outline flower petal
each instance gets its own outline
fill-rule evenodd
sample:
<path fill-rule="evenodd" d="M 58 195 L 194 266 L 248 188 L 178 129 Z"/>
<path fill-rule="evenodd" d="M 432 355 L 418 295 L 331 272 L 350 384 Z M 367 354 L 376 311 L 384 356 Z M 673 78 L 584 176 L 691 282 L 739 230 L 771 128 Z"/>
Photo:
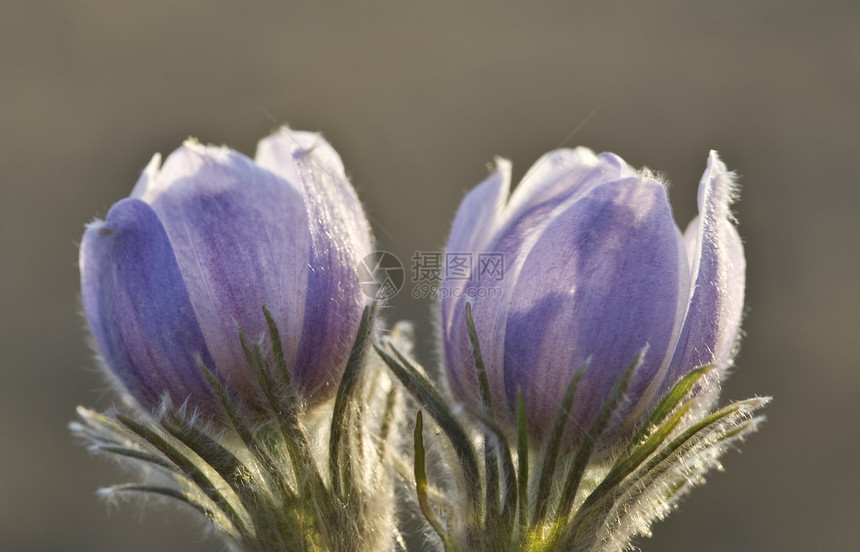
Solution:
<path fill-rule="evenodd" d="M 469 280 L 465 282 L 445 282 L 446 289 L 456 288 L 461 292 L 457 298 L 450 295 L 442 301 L 442 318 L 446 348 L 446 358 L 452 391 L 462 400 L 477 393 L 473 365 L 460 359 L 470 359 L 471 351 L 463 317 L 465 295 L 471 291 L 475 296 L 483 295 L 472 307 L 495 404 L 505 399 L 503 380 L 505 324 L 513 287 L 528 252 L 544 230 L 558 214 L 598 186 L 609 180 L 636 175 L 635 171 L 620 158 L 612 153 L 595 154 L 588 148 L 579 147 L 575 149 L 562 149 L 545 154 L 531 167 L 513 193 L 500 215 L 495 210 L 482 232 L 496 237 L 470 240 L 466 236 L 472 228 L 469 223 L 472 211 L 480 212 L 480 207 L 467 207 L 467 203 L 478 205 L 484 201 L 484 210 L 498 203 L 509 187 L 491 177 L 469 194 L 458 212 L 448 245 L 447 251 L 475 251 L 502 255 L 504 266 L 504 285 Z M 502 166 L 502 177 L 509 179 L 510 166 Z"/>
<path fill-rule="evenodd" d="M 503 220 L 510 187 L 511 165 L 508 160 L 499 158 L 496 161 L 496 171 L 474 189 L 465 197 L 456 214 L 449 237 L 446 249 L 447 254 L 464 252 L 468 254 L 484 250 L 489 240 L 493 238 Z M 446 295 L 441 302 L 442 327 L 451 330 L 454 317 L 463 317 L 465 310 L 465 297 L 461 295 Z M 465 330 L 462 320 L 457 331 Z M 449 354 L 448 359 L 452 360 Z"/>
<path fill-rule="evenodd" d="M 355 337 L 363 308 L 369 299 L 360 291 L 357 269 L 362 259 L 372 251 L 369 227 L 361 205 L 347 178 L 341 161 L 335 150 L 318 134 L 283 129 L 259 143 L 256 158 L 257 163 L 295 184 L 300 191 L 306 208 L 311 242 L 305 313 L 305 327 L 300 344 L 295 369 L 298 378 L 303 381 L 308 394 L 323 397 L 334 393 L 335 387 L 328 384 L 335 382 L 344 367 Z"/>
<path fill-rule="evenodd" d="M 447 246 L 447 250 L 459 252 L 483 250 L 487 244 L 488 239 L 496 233 L 505 213 L 506 205 L 510 191 L 511 169 L 511 163 L 507 159 L 496 158 L 496 170 L 486 179 L 466 195 L 457 211 L 450 234 Z"/>
<path fill-rule="evenodd" d="M 316 235 L 327 234 L 330 240 L 336 239 L 346 248 L 345 252 L 357 257 L 359 261 L 371 251 L 370 229 L 362 206 L 346 175 L 341 159 L 332 146 L 317 133 L 295 131 L 285 128 L 259 142 L 255 162 L 260 166 L 273 172 L 295 185 L 303 193 L 307 204 L 312 233 Z"/>
<path fill-rule="evenodd" d="M 512 260 L 509 270 L 515 274 L 520 269 L 513 259 L 522 260 L 533 245 L 536 239 L 557 215 L 589 193 L 596 187 L 610 181 L 628 177 L 637 177 L 637 173 L 615 154 L 603 153 L 598 156 L 587 148 L 579 147 L 574 150 L 564 149 L 549 153 L 535 163 L 512 194 L 504 215 L 505 221 L 496 241 L 489 246 L 492 251 L 505 253 L 507 258 Z"/>
<path fill-rule="evenodd" d="M 104 222 L 98 221 L 87 226 L 83 239 L 80 254 L 81 285 L 84 310 L 97 345 L 107 364 L 116 376 L 142 405 L 150 409 L 158 405 L 163 395 L 169 391 L 172 398 L 179 403 L 190 397 L 193 405 L 207 405 L 214 401 L 195 362 L 196 355 L 209 367 L 213 365 L 168 237 L 153 210 L 145 202 L 135 199 L 125 199 L 113 205 Z"/>
<path fill-rule="evenodd" d="M 266 304 L 278 325 L 288 366 L 294 364 L 303 330 L 310 239 L 307 218 L 299 191 L 281 177 L 258 167 L 247 157 L 225 148 L 206 147 L 190 142 L 169 156 L 157 178 L 151 178 L 139 197 L 150 203 L 162 222 L 172 244 L 193 305 L 217 369 L 234 388 L 245 396 L 255 396 L 256 383 L 239 346 L 238 328 L 242 328 L 252 340 L 264 339 L 269 331 L 261 308 Z"/>
<path fill-rule="evenodd" d="M 669 376 L 673 382 L 697 366 L 715 363 L 721 373 L 727 366 L 739 327 L 744 299 L 745 262 L 741 240 L 730 220 L 729 206 L 733 198 L 733 177 L 713 150 L 699 188 L 699 217 L 692 222 L 685 233 L 691 265 L 692 277 L 686 319 L 670 368 Z"/>
<path fill-rule="evenodd" d="M 528 413 L 536 429 L 550 427 L 558 404 L 573 373 L 591 359 L 579 387 L 571 419 L 577 423 L 572 432 L 580 434 L 588 427 L 619 376 L 638 352 L 648 345 L 650 351 L 630 386 L 629 396 L 640 397 L 656 377 L 662 381 L 662 373 L 682 319 L 687 270 L 683 240 L 673 219 L 663 184 L 639 177 L 604 183 L 561 213 L 547 226 L 529 252 L 513 286 L 505 331 L 504 384 L 508 404 L 514 405 L 518 386 L 524 391 Z"/>
<path fill-rule="evenodd" d="M 131 193 L 130 197 L 139 199 L 146 194 L 150 187 L 155 185 L 161 164 L 161 155 L 156 152 L 142 172 Z"/>
<path fill-rule="evenodd" d="M 545 218 L 545 213 L 562 203 L 569 205 L 588 194 L 595 187 L 605 182 L 637 176 L 637 172 L 618 156 L 611 153 L 602 153 L 596 156 L 593 151 L 584 147 L 578 147 L 574 149 L 559 149 L 544 155 L 529 169 L 511 196 L 506 215 L 509 224 L 522 224 L 527 219 L 525 226 L 533 226 L 532 222 Z"/>

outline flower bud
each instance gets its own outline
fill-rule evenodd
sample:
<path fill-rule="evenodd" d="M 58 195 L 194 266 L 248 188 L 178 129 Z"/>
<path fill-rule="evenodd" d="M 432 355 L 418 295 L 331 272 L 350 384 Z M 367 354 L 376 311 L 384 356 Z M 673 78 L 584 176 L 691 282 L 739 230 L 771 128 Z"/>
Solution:
<path fill-rule="evenodd" d="M 145 409 L 155 408 L 166 393 L 177 406 L 188 399 L 190 406 L 214 413 L 217 404 L 200 368 L 201 362 L 252 408 L 264 401 L 240 344 L 239 330 L 270 351 L 269 328 L 262 309 L 265 305 L 276 324 L 292 382 L 306 402 L 317 403 L 333 396 L 344 368 L 367 300 L 360 290 L 355 269 L 361 259 L 371 251 L 371 238 L 365 216 L 335 151 L 319 135 L 284 129 L 260 142 L 255 161 L 227 148 L 204 146 L 190 140 L 169 156 L 161 167 L 159 154 L 154 156 L 129 196 L 115 204 L 104 219 L 87 225 L 80 251 L 81 286 L 84 311 L 103 360 L 119 382 Z"/>
<path fill-rule="evenodd" d="M 474 272 L 463 282 L 446 275 L 440 322 L 449 387 L 459 400 L 479 405 L 481 394 L 465 319 L 465 302 L 470 301 L 495 415 L 510 425 L 515 420 L 517 393 L 522 390 L 531 434 L 539 440 L 548 434 L 573 374 L 583 369 L 566 426 L 567 440 L 580 443 L 619 377 L 638 354 L 643 353 L 624 399 L 603 434 L 601 445 L 609 446 L 630 432 L 680 378 L 702 364 L 716 366 L 701 393 L 715 399 L 718 379 L 731 361 L 743 304 L 745 262 L 741 240 L 731 221 L 732 176 L 712 151 L 698 193 L 699 215 L 682 234 L 673 219 L 665 184 L 647 171 L 637 172 L 616 155 L 580 149 L 553 151 L 539 160 L 510 195 L 510 163 L 500 159 L 495 173 L 467 195 L 457 213 L 447 247 L 448 254 L 472 254 Z M 504 260 L 504 273 L 487 274 L 480 260 L 491 255 Z"/>

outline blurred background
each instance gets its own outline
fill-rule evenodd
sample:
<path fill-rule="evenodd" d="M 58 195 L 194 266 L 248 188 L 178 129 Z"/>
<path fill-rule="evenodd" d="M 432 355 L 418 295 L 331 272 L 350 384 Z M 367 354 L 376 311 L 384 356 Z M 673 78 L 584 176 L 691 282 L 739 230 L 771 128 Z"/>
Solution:
<path fill-rule="evenodd" d="M 713 473 L 668 520 L 654 526 L 654 538 L 636 541 L 644 551 L 856 550 L 860 512 L 860 414 L 857 333 L 860 326 L 859 183 L 856 159 L 860 145 L 860 2 L 846 1 L 600 2 L 255 2 L 9 1 L 0 4 L 0 352 L 0 549 L 13 551 L 79 551 L 219 550 L 195 519 L 164 508 L 108 507 L 94 495 L 98 487 L 128 480 L 111 461 L 90 456 L 66 431 L 77 404 L 106 408 L 113 400 L 89 352 L 79 311 L 77 245 L 85 225 L 127 194 L 154 152 L 170 153 L 189 135 L 253 155 L 257 141 L 281 124 L 322 132 L 340 153 L 371 218 L 379 245 L 407 262 L 415 251 L 442 248 L 454 213 L 465 192 L 484 178 L 496 154 L 513 160 L 516 182 L 540 155 L 563 145 L 615 151 L 635 167 L 646 165 L 668 176 L 675 214 L 682 228 L 695 215 L 696 187 L 711 147 L 741 176 L 742 200 L 735 206 L 748 257 L 747 335 L 722 401 L 766 393 L 775 397 L 762 431 L 725 458 L 726 473 Z M 400 292 L 387 316 L 416 321 L 421 361 L 434 363 L 429 302 Z"/>

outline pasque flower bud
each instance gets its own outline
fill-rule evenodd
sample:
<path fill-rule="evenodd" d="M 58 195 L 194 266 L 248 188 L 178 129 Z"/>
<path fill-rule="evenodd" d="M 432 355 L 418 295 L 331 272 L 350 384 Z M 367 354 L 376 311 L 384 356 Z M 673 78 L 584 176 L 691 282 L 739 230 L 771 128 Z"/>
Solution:
<path fill-rule="evenodd" d="M 731 221 L 732 178 L 715 152 L 711 152 L 698 194 L 699 214 L 682 234 L 674 221 L 664 183 L 647 171 L 637 172 L 616 155 L 582 149 L 553 151 L 539 160 L 510 195 L 510 164 L 499 160 L 497 171 L 468 195 L 458 210 L 446 249 L 450 253 L 503 256 L 504 277 L 486 277 L 476 259 L 472 276 L 463 282 L 447 277 L 441 305 L 441 331 L 449 384 L 457 399 L 480 405 L 480 392 L 465 316 L 465 303 L 470 300 L 495 414 L 509 424 L 515 418 L 518 391 L 523 393 L 530 431 L 538 439 L 548 433 L 573 374 L 583 369 L 567 424 L 568 440 L 580 442 L 620 375 L 640 352 L 645 352 L 627 390 L 626 398 L 605 430 L 602 445 L 609 446 L 629 432 L 677 381 L 696 367 L 711 364 L 715 366 L 700 394 L 716 393 L 716 382 L 731 360 L 743 306 L 745 264 L 742 243 Z"/>
<path fill-rule="evenodd" d="M 162 167 L 157 154 L 142 174 L 130 197 L 115 203 L 104 220 L 87 225 L 80 251 L 83 307 L 98 349 L 117 381 L 144 407 L 152 410 L 166 393 L 176 405 L 188 400 L 190 405 L 210 412 L 218 409 L 199 366 L 201 362 L 251 407 L 262 400 L 240 344 L 239 328 L 253 341 L 266 341 L 270 332 L 261 308 L 268 308 L 276 325 L 292 380 L 304 399 L 312 404 L 333 396 L 350 352 L 367 298 L 360 291 L 356 274 L 358 263 L 372 249 L 367 221 L 336 152 L 318 135 L 284 129 L 260 142 L 255 161 L 227 148 L 204 146 L 190 140 L 169 156 Z"/>

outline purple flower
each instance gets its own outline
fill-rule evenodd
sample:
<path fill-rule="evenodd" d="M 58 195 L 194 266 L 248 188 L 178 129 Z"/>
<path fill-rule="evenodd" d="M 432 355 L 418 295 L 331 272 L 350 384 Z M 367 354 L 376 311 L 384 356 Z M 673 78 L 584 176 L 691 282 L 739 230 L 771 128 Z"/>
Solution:
<path fill-rule="evenodd" d="M 595 418 L 616 380 L 639 352 L 645 350 L 641 365 L 635 372 L 621 409 L 607 428 L 605 445 L 631 429 L 680 378 L 698 366 L 714 364 L 707 392 L 716 395 L 716 383 L 731 360 L 741 317 L 744 292 L 745 264 L 742 243 L 731 220 L 732 176 L 713 151 L 698 191 L 699 215 L 682 234 L 673 219 L 665 185 L 648 172 L 637 172 L 616 155 L 581 149 L 552 151 L 534 165 L 513 193 L 509 195 L 510 163 L 500 160 L 498 170 L 468 195 L 457 212 L 447 247 L 449 257 L 458 253 L 473 255 L 473 272 L 467 280 L 446 278 L 441 306 L 442 340 L 449 384 L 457 399 L 478 405 L 480 400 L 475 365 L 465 322 L 465 302 L 470 301 L 496 416 L 509 423 L 515 419 L 517 392 L 522 389 L 531 433 L 539 439 L 549 431 L 568 383 L 579 368 L 585 366 L 567 424 L 569 438 L 578 442 Z M 504 262 L 504 275 L 479 260 L 501 255 Z"/>
<path fill-rule="evenodd" d="M 253 407 L 264 400 L 241 349 L 238 330 L 269 348 L 267 323 L 261 308 L 266 305 L 277 325 L 288 368 L 303 398 L 313 404 L 332 396 L 343 372 L 367 298 L 361 293 L 355 271 L 359 261 L 372 250 L 368 224 L 337 153 L 320 135 L 284 129 L 260 142 L 255 161 L 232 150 L 187 142 L 160 165 L 160 155 L 154 155 L 130 195 L 110 208 L 105 220 L 88 224 L 80 250 L 81 287 L 84 310 L 98 348 L 110 370 L 136 400 L 150 410 L 167 394 L 177 406 L 187 399 L 190 405 L 213 413 L 214 398 L 197 364 L 199 360 Z"/>

